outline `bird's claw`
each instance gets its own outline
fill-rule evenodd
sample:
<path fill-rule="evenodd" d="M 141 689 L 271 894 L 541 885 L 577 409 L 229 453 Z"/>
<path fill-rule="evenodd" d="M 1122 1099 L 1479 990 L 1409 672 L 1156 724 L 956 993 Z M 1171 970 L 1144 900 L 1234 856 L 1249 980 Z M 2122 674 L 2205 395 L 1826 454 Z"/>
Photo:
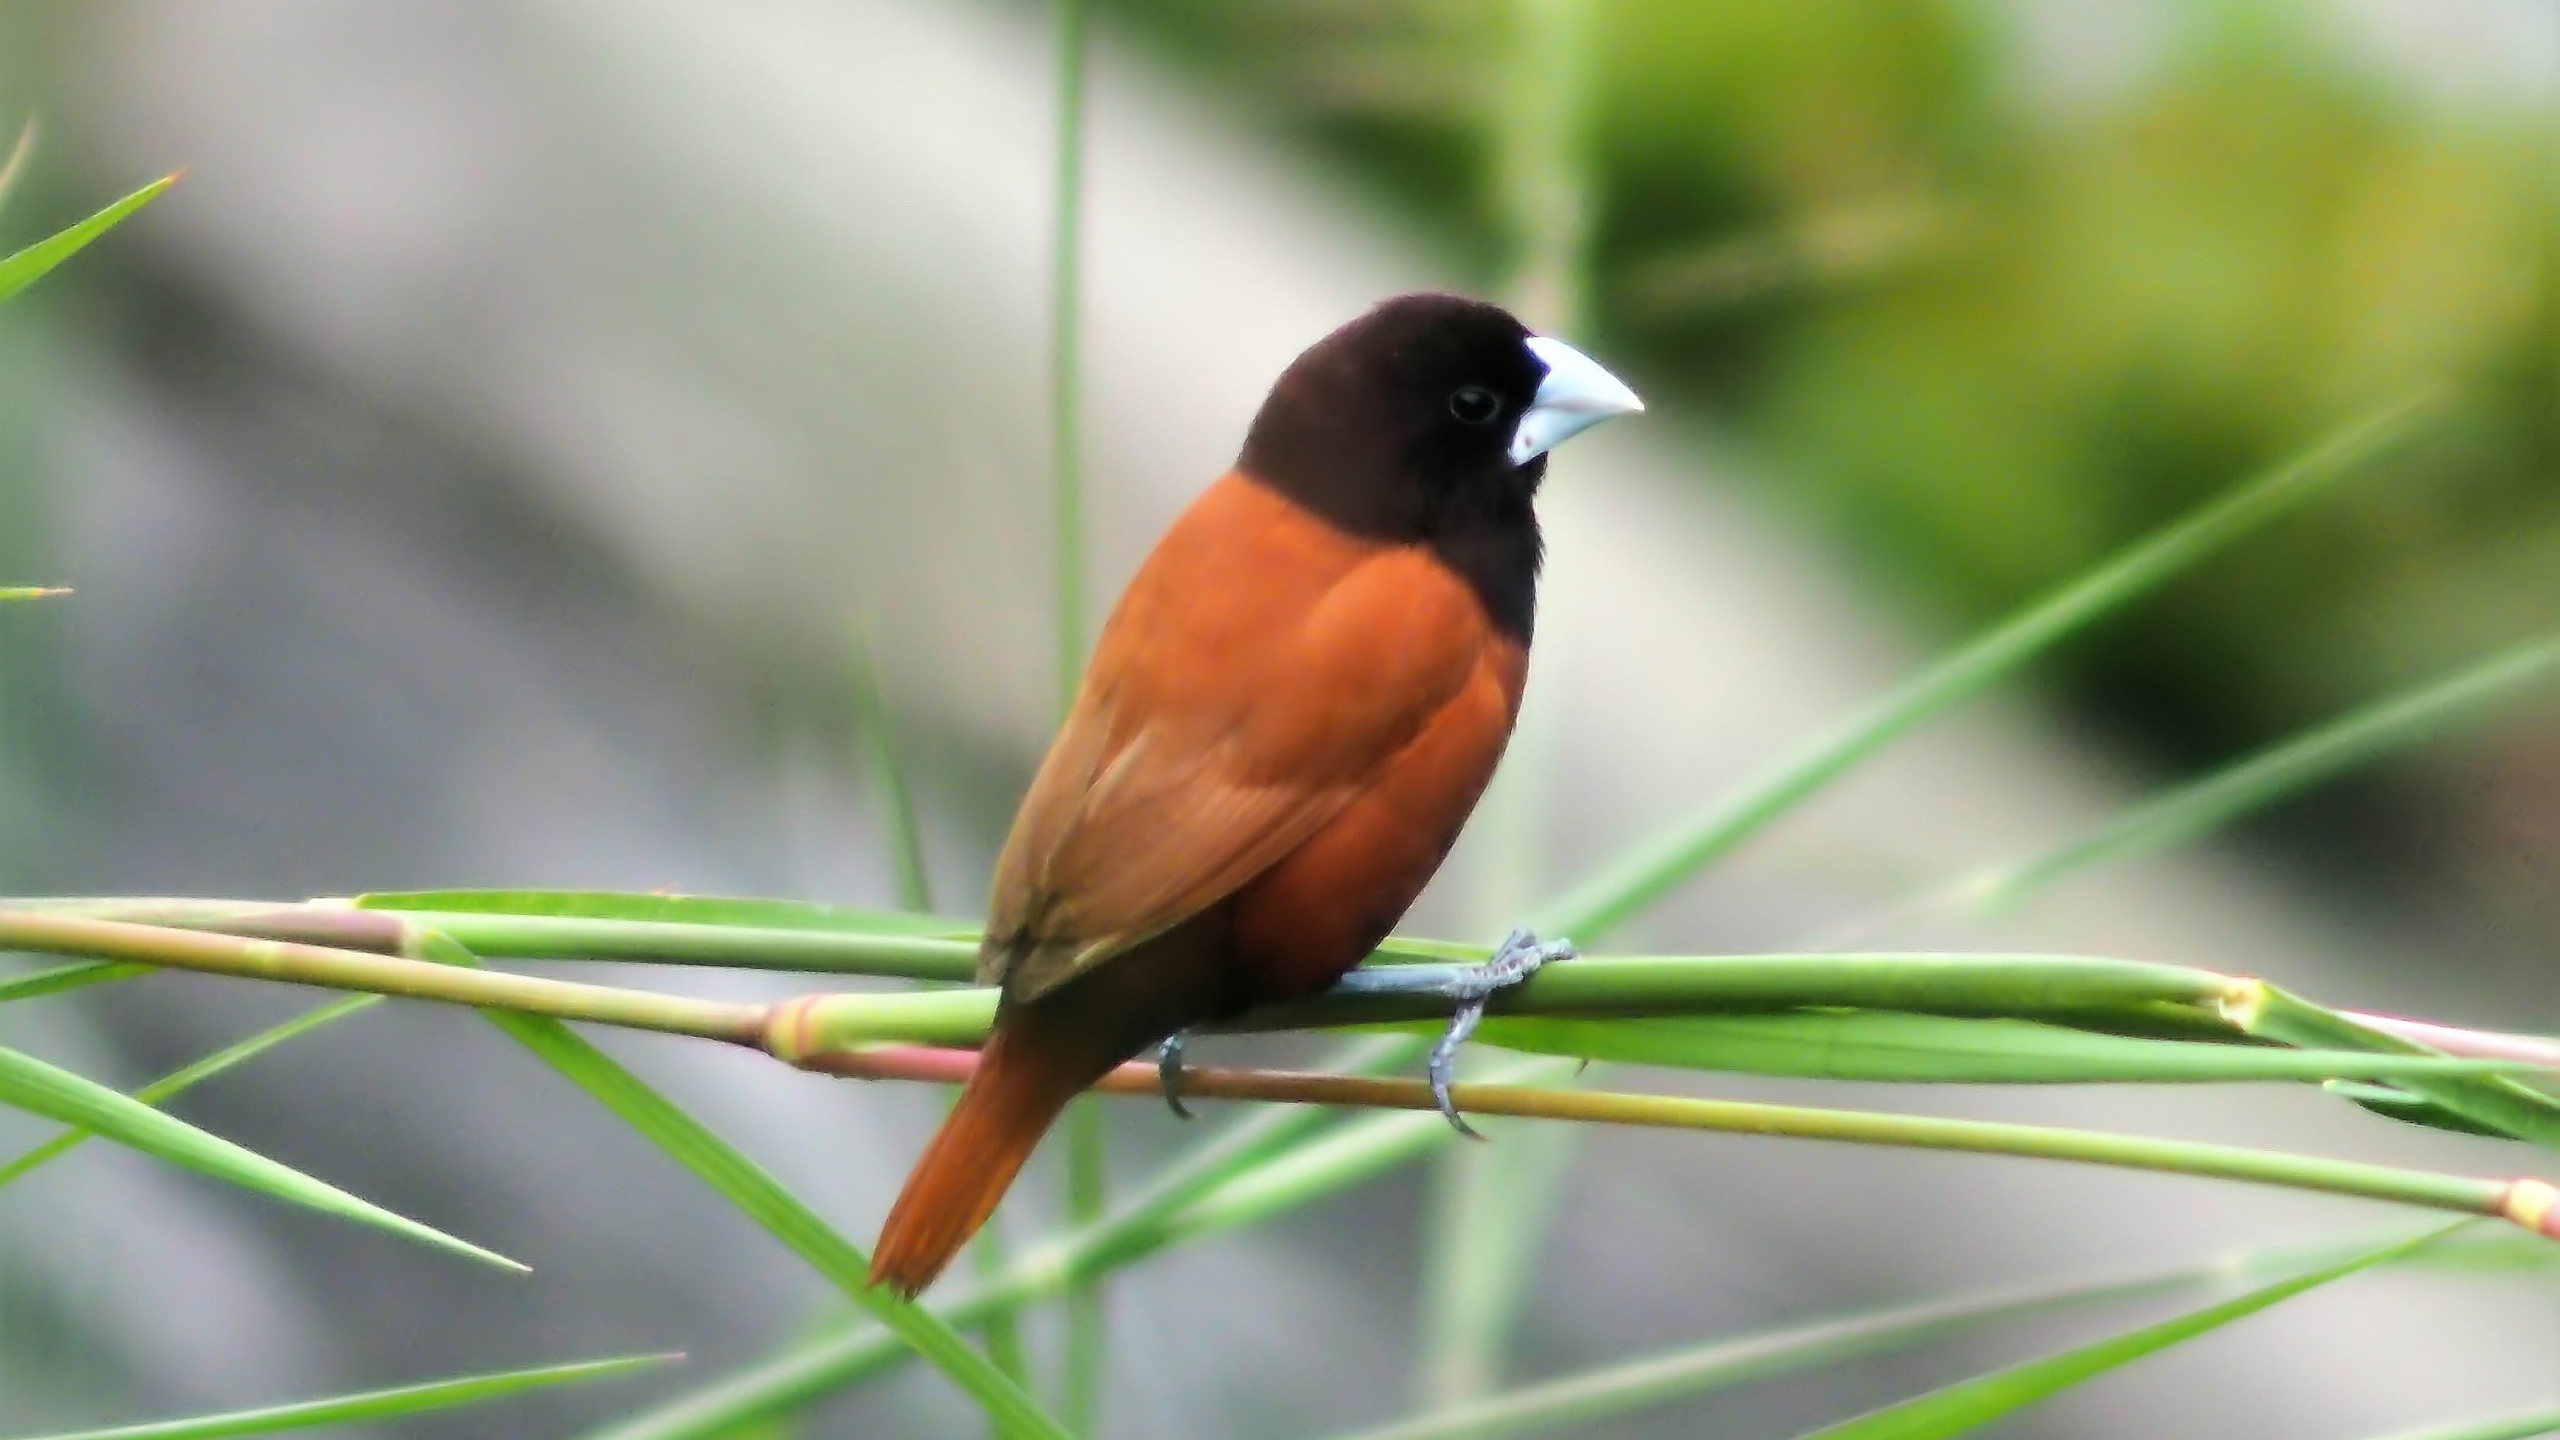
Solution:
<path fill-rule="evenodd" d="M 1159 1089 L 1169 1109 L 1178 1117 L 1187 1120 L 1194 1118 L 1183 1102 L 1180 1095 L 1186 1039 L 1183 1033 L 1176 1033 L 1163 1040 L 1157 1050 L 1157 1069 Z"/>
<path fill-rule="evenodd" d="M 1547 963 L 1571 958 L 1577 953 L 1569 941 L 1540 942 L 1530 930 L 1513 930 L 1486 963 L 1459 972 L 1444 989 L 1458 1003 L 1449 1025 L 1431 1049 L 1426 1074 L 1438 1110 L 1459 1133 L 1473 1140 L 1485 1138 L 1457 1111 L 1450 1092 L 1459 1051 L 1479 1026 L 1491 997 L 1528 980 Z"/>

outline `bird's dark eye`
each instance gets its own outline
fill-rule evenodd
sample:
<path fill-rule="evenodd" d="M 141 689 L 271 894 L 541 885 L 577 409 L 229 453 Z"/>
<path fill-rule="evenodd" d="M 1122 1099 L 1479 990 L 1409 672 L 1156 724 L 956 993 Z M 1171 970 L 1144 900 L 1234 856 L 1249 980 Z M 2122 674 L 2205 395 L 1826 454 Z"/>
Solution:
<path fill-rule="evenodd" d="M 1462 423 L 1473 426 L 1488 424 L 1500 413 L 1502 403 L 1499 395 L 1487 388 L 1475 385 L 1466 385 L 1454 391 L 1448 399 L 1448 407 L 1451 414 Z"/>

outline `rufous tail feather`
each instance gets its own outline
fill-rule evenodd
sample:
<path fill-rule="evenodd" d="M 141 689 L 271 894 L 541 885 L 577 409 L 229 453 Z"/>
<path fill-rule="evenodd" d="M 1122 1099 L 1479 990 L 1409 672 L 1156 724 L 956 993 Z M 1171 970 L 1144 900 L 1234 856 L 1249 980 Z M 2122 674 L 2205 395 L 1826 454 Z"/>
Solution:
<path fill-rule="evenodd" d="M 1095 1079 L 1099 1071 L 1040 1043 L 1040 1032 L 999 1029 L 988 1043 L 955 1106 L 919 1158 L 884 1223 L 872 1261 L 870 1278 L 912 1298 L 929 1286 L 992 1213 L 1021 1168 L 1068 1102 Z"/>

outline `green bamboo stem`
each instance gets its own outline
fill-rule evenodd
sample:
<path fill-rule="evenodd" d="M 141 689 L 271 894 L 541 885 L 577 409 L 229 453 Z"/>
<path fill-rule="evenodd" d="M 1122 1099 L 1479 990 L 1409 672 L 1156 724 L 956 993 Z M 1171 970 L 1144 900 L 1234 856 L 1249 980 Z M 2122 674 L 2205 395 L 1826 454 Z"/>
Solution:
<path fill-rule="evenodd" d="M 536 1014 L 762 1047 L 769 1007 L 706 1000 L 492 971 L 465 970 L 397 955 L 372 954 L 285 940 L 257 939 L 69 915 L 0 911 L 0 948 L 188 970 Z"/>
<path fill-rule="evenodd" d="M 467 972 L 405 956 L 278 938 L 189 930 L 80 915 L 0 910 L 0 948 L 177 968 L 523 1012 L 752 1044 L 793 1062 L 824 1050 L 875 1043 L 969 1043 L 982 1038 L 993 1013 L 994 991 L 981 988 L 870 994 L 821 992 L 766 1008 L 494 971 Z M 1634 1015 L 1840 1005 L 1960 1014 L 2018 1014 L 2171 1004 L 2193 1009 L 2222 1002 L 2247 982 L 2188 968 L 2076 956 L 1777 956 L 1585 958 L 1551 968 L 1495 1002 L 1504 1015 Z M 1401 1022 L 1446 1015 L 1448 1002 L 1431 996 L 1340 996 L 1254 1012 L 1224 1028 L 1253 1031 Z M 235 916 L 231 923 L 283 934 L 320 934 L 342 919 L 355 925 L 342 937 L 380 951 L 414 948 L 420 930 L 396 915 L 318 909 L 282 909 Z M 621 933 L 656 928 L 749 948 L 773 932 L 625 922 L 558 921 L 544 917 L 534 931 L 594 926 Z M 459 942 L 469 933 L 527 934 L 501 925 L 447 924 L 440 915 L 432 929 Z M 873 941 L 887 954 L 904 945 L 948 943 L 890 938 Z M 631 949 L 672 949 L 656 940 Z"/>
<path fill-rule="evenodd" d="M 666 964 L 967 983 L 973 978 L 977 939 L 967 934 L 899 934 L 574 916 L 356 908 L 339 901 L 288 903 L 134 897 L 49 898 L 0 901 L 0 908 L 282 939 L 393 954 L 413 954 L 422 927 L 442 932 L 487 958 Z"/>
<path fill-rule="evenodd" d="M 2179 1005 L 2200 1014 L 2244 982 L 2203 971 L 2137 962 L 2046 956 L 1967 957 L 1787 954 L 1701 958 L 1586 957 L 1548 968 L 1491 1004 L 1493 1015 L 1627 1016 L 1813 1007 L 1850 1007 L 1961 1015 L 2032 1015 L 2056 1010 L 2079 1018 L 2112 1006 Z M 879 1043 L 972 1044 L 982 1039 L 996 1003 L 992 989 L 909 993 L 812 995 L 788 1002 L 776 1016 L 772 1052 L 794 1061 L 822 1052 Z M 1247 1032 L 1395 1023 L 1446 1017 L 1450 1003 L 1434 996 L 1333 995 L 1264 1008 L 1208 1029 Z"/>

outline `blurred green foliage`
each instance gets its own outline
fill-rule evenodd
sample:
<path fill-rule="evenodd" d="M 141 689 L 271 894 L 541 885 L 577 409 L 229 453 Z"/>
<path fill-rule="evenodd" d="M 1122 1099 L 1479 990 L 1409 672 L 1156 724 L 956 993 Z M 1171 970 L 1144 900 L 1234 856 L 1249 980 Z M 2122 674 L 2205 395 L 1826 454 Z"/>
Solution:
<path fill-rule="evenodd" d="M 1846 0 L 1592 0 L 1597 39 L 1582 148 L 1594 168 L 1593 274 L 1601 342 L 1677 410 L 1712 415 L 1763 460 L 1774 499 L 1822 522 L 1899 605 L 1921 602 L 1948 631 L 1999 612 L 2349 415 L 2439 378 L 2459 387 L 2461 419 L 2402 466 L 2207 572 L 2078 651 L 2072 676 L 2083 696 L 2134 717 L 2174 752 L 2202 756 L 2279 733 L 2551 622 L 2560 606 L 2560 137 L 2551 96 L 2407 71 L 2334 5 L 2272 0 L 2111 7 Z M 1324 144 L 1445 230 L 1490 286 L 1506 267 L 1488 146 L 1520 5 L 1429 0 L 1118 0 L 1124 17 Z M 2543 41 L 2560 55 L 2560 12 Z"/>

